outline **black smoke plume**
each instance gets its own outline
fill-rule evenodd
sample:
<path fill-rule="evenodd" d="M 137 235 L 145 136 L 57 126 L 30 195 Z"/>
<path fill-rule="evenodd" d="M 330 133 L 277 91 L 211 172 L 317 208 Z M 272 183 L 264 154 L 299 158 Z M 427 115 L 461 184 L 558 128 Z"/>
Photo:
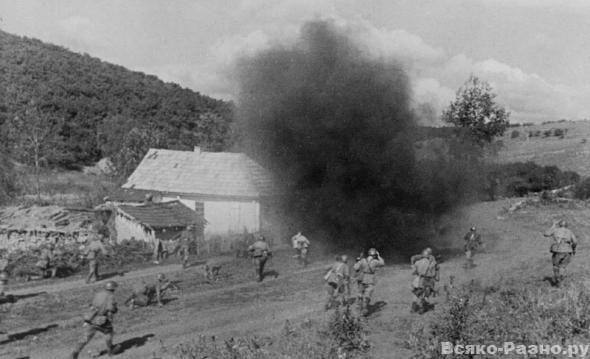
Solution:
<path fill-rule="evenodd" d="M 382 249 L 415 250 L 417 245 L 430 238 L 439 216 L 452 210 L 464 200 L 470 181 L 463 166 L 447 159 L 418 161 L 415 155 L 416 117 L 411 107 L 411 93 L 408 75 L 398 63 L 371 59 L 332 23 L 327 21 L 314 21 L 303 25 L 299 40 L 291 46 L 279 46 L 242 60 L 237 67 L 239 88 L 238 119 L 244 150 L 256 158 L 278 176 L 285 192 L 280 203 L 285 211 L 303 232 L 321 234 L 333 243 L 350 248 L 377 246 Z"/>

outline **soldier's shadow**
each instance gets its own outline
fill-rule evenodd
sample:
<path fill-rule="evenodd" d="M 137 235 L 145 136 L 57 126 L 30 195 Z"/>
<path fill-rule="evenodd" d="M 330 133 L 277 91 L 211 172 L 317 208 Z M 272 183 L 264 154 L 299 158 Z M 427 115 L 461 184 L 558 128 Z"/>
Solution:
<path fill-rule="evenodd" d="M 367 308 L 367 316 L 374 314 L 382 310 L 387 304 L 385 301 L 378 301 L 374 303 L 370 303 Z"/>
<path fill-rule="evenodd" d="M 265 271 L 263 275 L 263 278 L 271 277 L 278 278 L 279 274 L 276 270 L 268 270 L 270 271 Z"/>
<path fill-rule="evenodd" d="M 148 340 L 156 335 L 151 333 L 140 337 L 136 337 L 128 339 L 120 343 L 116 344 L 116 349 L 114 354 L 117 355 L 121 354 L 132 348 L 138 348 L 146 344 Z M 105 349 L 99 353 L 99 356 L 107 355 L 108 353 Z"/>
<path fill-rule="evenodd" d="M 47 294 L 47 292 L 43 291 L 44 292 L 39 292 L 20 295 L 11 295 L 9 294 L 3 297 L 0 297 L 0 306 L 1 304 L 10 303 L 15 303 L 19 301 L 20 300 L 35 297 L 40 295 Z"/>
<path fill-rule="evenodd" d="M 124 271 L 114 271 L 116 272 L 112 272 L 101 274 L 99 280 L 101 281 L 112 278 L 118 276 L 124 276 L 126 272 Z"/>
<path fill-rule="evenodd" d="M 548 282 L 552 287 L 559 287 L 558 283 L 556 283 L 554 278 L 550 276 L 545 276 L 543 279 L 544 282 Z"/>
<path fill-rule="evenodd" d="M 26 331 L 10 334 L 8 334 L 7 339 L 0 341 L 0 345 L 8 344 L 9 343 L 26 338 L 27 336 L 40 334 L 45 332 L 51 329 L 58 327 L 58 325 L 56 324 L 52 324 L 44 327 L 30 329 Z"/>

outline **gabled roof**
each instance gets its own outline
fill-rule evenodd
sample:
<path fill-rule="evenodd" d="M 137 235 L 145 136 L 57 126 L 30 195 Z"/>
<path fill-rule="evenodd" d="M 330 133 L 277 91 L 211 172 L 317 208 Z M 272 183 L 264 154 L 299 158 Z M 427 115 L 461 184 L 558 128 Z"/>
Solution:
<path fill-rule="evenodd" d="M 206 222 L 202 216 L 198 216 L 197 212 L 194 211 L 179 201 L 153 203 L 139 206 L 125 205 L 120 205 L 116 207 L 125 214 L 142 224 L 146 225 L 154 229 L 174 227 L 184 227 L 194 223 L 198 227 L 204 226 Z"/>
<path fill-rule="evenodd" d="M 141 203 L 145 201 L 148 196 L 159 196 L 159 193 L 152 191 L 135 189 L 127 188 L 117 188 L 108 194 L 105 198 L 106 201 L 128 203 Z"/>
<path fill-rule="evenodd" d="M 172 193 L 211 196 L 243 197 L 256 198 L 273 194 L 273 188 L 270 174 L 256 162 L 243 153 L 187 151 L 181 151 L 157 149 L 150 149 L 123 187 L 144 190 L 157 191 L 165 193 Z"/>

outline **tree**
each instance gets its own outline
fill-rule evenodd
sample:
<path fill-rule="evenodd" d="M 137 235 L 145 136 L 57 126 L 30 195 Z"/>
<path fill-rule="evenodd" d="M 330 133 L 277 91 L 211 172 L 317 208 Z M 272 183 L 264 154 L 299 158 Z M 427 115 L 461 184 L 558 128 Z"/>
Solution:
<path fill-rule="evenodd" d="M 51 163 L 58 162 L 63 153 L 61 148 L 63 142 L 60 133 L 62 129 L 63 119 L 42 111 L 34 101 L 30 101 L 26 108 L 19 114 L 10 119 L 4 124 L 7 132 L 12 144 L 12 154 L 22 162 L 34 167 L 34 173 L 37 197 L 40 201 L 41 193 L 40 184 L 41 168 Z"/>
<path fill-rule="evenodd" d="M 508 120 L 510 113 L 495 102 L 496 94 L 492 92 L 492 87 L 485 81 L 480 80 L 478 77 L 471 75 L 462 87 L 457 92 L 455 100 L 451 102 L 448 108 L 443 111 L 442 118 L 444 121 L 459 127 L 467 129 L 476 143 L 483 147 L 486 143 L 491 143 L 495 137 L 503 135 L 509 124 Z"/>

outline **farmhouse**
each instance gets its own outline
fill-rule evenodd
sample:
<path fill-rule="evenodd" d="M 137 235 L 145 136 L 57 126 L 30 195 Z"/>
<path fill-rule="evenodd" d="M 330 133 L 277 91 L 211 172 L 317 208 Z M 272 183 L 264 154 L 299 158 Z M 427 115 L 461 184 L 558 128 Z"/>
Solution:
<path fill-rule="evenodd" d="M 115 207 L 115 227 L 117 234 L 117 240 L 133 239 L 142 240 L 151 244 L 157 238 L 164 241 L 172 239 L 185 229 L 189 225 L 195 225 L 196 237 L 202 237 L 205 222 L 203 218 L 198 216 L 197 213 L 186 206 L 179 201 L 169 201 L 171 202 L 152 203 L 141 205 L 119 205 Z"/>
<path fill-rule="evenodd" d="M 207 222 L 204 232 L 206 238 L 247 232 L 251 233 L 261 231 L 265 215 L 268 211 L 268 202 L 273 194 L 273 186 L 269 173 L 257 163 L 243 153 L 213 152 L 202 152 L 198 146 L 194 151 L 181 151 L 157 149 L 150 149 L 123 187 L 129 189 L 158 192 L 161 196 L 163 201 L 178 200 L 204 217 Z"/>

